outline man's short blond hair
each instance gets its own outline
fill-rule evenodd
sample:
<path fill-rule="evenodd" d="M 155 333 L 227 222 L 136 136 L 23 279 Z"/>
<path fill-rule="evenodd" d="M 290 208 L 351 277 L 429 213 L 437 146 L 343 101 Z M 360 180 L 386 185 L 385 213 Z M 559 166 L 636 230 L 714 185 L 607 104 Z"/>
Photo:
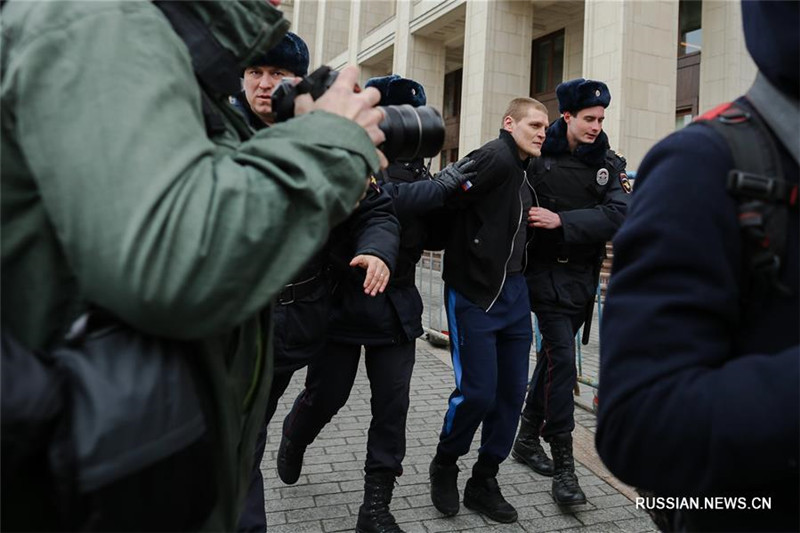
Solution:
<path fill-rule="evenodd" d="M 503 116 L 503 123 L 506 117 L 510 116 L 515 122 L 517 122 L 526 116 L 531 107 L 548 115 L 548 111 L 545 105 L 535 99 L 527 97 L 521 97 L 511 100 L 506 111 Z"/>

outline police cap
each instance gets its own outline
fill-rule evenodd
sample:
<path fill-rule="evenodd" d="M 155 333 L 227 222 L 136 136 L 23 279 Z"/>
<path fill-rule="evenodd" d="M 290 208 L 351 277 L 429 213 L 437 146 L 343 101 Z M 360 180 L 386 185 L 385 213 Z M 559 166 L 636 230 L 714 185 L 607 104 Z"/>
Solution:
<path fill-rule="evenodd" d="M 559 104 L 559 112 L 563 113 L 567 111 L 574 113 L 588 107 L 601 106 L 605 108 L 609 105 L 611 98 L 609 90 L 606 84 L 600 81 L 579 78 L 563 82 L 556 87 L 556 93 Z"/>
<path fill-rule="evenodd" d="M 380 105 L 400 105 L 407 104 L 417 107 L 422 106 L 426 104 L 426 96 L 423 86 L 419 83 L 411 79 L 401 77 L 395 74 L 387 76 L 370 78 L 366 83 L 364 87 L 373 87 L 379 90 L 381 94 Z"/>

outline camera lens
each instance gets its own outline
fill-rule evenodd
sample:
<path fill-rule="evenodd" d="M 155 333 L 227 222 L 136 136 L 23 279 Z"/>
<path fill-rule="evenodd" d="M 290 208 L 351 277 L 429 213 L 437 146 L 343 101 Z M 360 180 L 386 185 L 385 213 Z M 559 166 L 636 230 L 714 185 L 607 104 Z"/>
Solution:
<path fill-rule="evenodd" d="M 272 113 L 274 114 L 276 122 L 282 122 L 294 117 L 294 102 L 297 91 L 290 79 L 283 79 L 273 91 L 271 98 Z"/>
<path fill-rule="evenodd" d="M 437 110 L 429 106 L 413 107 L 409 105 L 381 106 L 385 113 L 385 117 L 379 125 L 386 137 L 381 149 L 389 161 L 402 160 L 410 160 L 427 157 L 432 157 L 440 152 L 444 142 L 445 130 L 443 119 Z"/>

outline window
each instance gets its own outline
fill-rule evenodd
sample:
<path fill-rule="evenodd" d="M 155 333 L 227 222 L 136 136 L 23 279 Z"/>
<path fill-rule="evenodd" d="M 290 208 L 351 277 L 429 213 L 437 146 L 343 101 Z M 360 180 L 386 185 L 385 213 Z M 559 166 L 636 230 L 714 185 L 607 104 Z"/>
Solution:
<path fill-rule="evenodd" d="M 680 0 L 679 5 L 679 10 L 678 57 L 689 55 L 700 52 L 702 48 L 702 0 Z"/>
<path fill-rule="evenodd" d="M 462 85 L 462 68 L 445 75 L 444 86 L 444 119 L 460 116 Z"/>
<path fill-rule="evenodd" d="M 444 84 L 444 98 L 443 115 L 445 126 L 445 138 L 440 157 L 440 168 L 444 168 L 448 164 L 458 159 L 458 153 L 460 126 L 460 118 L 463 69 L 458 69 L 445 75 Z"/>
<path fill-rule="evenodd" d="M 564 29 L 532 41 L 532 70 L 530 94 L 535 98 L 544 94 L 554 92 L 556 87 L 563 79 L 564 47 Z"/>
<path fill-rule="evenodd" d="M 443 149 L 440 153 L 440 168 L 444 169 L 443 168 L 449 164 L 458 161 L 458 148 L 448 149 Z"/>
<path fill-rule="evenodd" d="M 681 109 L 676 112 L 675 126 L 675 130 L 681 129 L 691 123 L 695 117 L 692 113 L 692 109 L 691 108 L 687 109 Z"/>

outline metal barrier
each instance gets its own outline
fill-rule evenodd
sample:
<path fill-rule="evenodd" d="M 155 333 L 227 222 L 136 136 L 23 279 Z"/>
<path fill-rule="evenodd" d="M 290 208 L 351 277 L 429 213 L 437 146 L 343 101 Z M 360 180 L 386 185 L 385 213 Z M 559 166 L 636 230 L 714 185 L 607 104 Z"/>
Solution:
<path fill-rule="evenodd" d="M 437 346 L 447 345 L 449 341 L 446 314 L 444 303 L 444 286 L 441 275 L 443 252 L 437 252 L 425 251 L 417 265 L 416 272 L 416 285 L 422 297 L 424 308 L 422 322 L 428 341 Z"/>
<path fill-rule="evenodd" d="M 416 267 L 416 284 L 422 297 L 424 308 L 422 320 L 427 339 L 432 344 L 438 346 L 447 346 L 449 342 L 447 321 L 444 303 L 444 286 L 441 275 L 443 252 L 425 251 Z M 578 332 L 575 340 L 576 348 L 576 364 L 579 383 L 584 384 L 594 389 L 593 405 L 596 405 L 596 392 L 599 382 L 599 326 L 602 315 L 605 291 L 608 277 L 605 273 L 598 285 L 596 297 L 596 305 L 590 333 L 589 344 L 585 346 L 581 345 L 582 330 Z M 541 337 L 534 317 L 534 336 L 535 340 L 532 352 L 534 355 L 541 347 Z"/>

